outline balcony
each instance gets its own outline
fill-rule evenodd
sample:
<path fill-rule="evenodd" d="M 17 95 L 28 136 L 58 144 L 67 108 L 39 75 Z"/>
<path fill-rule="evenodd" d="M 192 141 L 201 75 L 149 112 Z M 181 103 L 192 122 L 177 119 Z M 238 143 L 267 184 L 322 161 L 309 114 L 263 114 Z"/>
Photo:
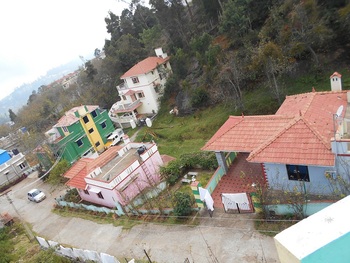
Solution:
<path fill-rule="evenodd" d="M 127 84 L 123 82 L 124 83 L 122 83 L 118 85 L 117 85 L 116 89 L 117 87 L 118 92 L 123 91 L 129 89 L 128 85 Z"/>
<path fill-rule="evenodd" d="M 122 101 L 119 101 L 113 104 L 109 112 L 110 117 L 117 117 L 118 113 L 125 113 L 133 111 L 143 104 L 142 103 L 139 99 L 131 103 L 126 103 Z"/>

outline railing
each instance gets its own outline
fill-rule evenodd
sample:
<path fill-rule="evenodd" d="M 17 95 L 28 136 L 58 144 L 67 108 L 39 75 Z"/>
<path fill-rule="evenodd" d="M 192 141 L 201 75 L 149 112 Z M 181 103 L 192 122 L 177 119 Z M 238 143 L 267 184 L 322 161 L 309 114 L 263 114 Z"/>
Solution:
<path fill-rule="evenodd" d="M 129 88 L 126 83 L 122 82 L 124 83 L 122 83 L 118 85 L 116 86 L 118 87 L 116 87 L 118 91 L 129 89 Z"/>

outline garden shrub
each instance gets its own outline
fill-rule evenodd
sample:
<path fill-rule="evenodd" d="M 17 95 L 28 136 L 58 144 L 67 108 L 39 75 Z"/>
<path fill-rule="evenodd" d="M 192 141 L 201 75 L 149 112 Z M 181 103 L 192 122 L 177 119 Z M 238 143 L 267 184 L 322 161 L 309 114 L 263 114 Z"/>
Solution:
<path fill-rule="evenodd" d="M 184 173 L 188 169 L 200 168 L 208 170 L 213 170 L 217 168 L 217 163 L 215 155 L 213 152 L 204 152 L 195 152 L 181 155 L 179 159 L 172 161 L 165 167 L 161 167 L 160 172 L 163 177 L 170 185 L 174 185 L 178 180 Z"/>
<path fill-rule="evenodd" d="M 173 210 L 175 215 L 179 217 L 186 216 L 190 215 L 192 211 L 192 207 L 194 203 L 194 201 L 190 194 L 181 192 L 176 192 L 174 196 L 174 204 L 175 202 L 174 210 Z"/>

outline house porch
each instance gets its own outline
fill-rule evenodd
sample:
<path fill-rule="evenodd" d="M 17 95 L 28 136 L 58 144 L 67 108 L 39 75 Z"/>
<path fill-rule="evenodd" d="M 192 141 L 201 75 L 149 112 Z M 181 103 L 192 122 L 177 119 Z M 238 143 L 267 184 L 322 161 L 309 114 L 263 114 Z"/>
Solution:
<path fill-rule="evenodd" d="M 260 185 L 265 183 L 265 179 L 263 174 L 262 165 L 255 163 L 250 163 L 246 160 L 249 154 L 250 153 L 238 153 L 232 164 L 229 168 L 227 174 L 222 177 L 212 194 L 212 197 L 214 201 L 214 208 L 223 208 L 221 197 L 221 193 L 244 193 L 242 192 L 250 193 L 255 191 L 252 185 L 254 183 Z"/>

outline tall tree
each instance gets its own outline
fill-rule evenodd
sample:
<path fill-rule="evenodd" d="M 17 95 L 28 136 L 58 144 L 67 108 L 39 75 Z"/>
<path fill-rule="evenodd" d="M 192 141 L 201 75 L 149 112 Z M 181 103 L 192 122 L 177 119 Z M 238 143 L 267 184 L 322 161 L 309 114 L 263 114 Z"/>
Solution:
<path fill-rule="evenodd" d="M 225 59 L 229 60 L 223 66 L 218 76 L 220 80 L 220 85 L 222 89 L 222 101 L 234 99 L 236 109 L 244 109 L 242 86 L 244 78 L 243 70 L 244 66 L 241 60 L 236 53 L 232 53 Z"/>
<path fill-rule="evenodd" d="M 261 42 L 258 48 L 255 49 L 255 52 L 252 57 L 252 63 L 250 67 L 251 70 L 261 71 L 265 74 L 267 81 L 269 87 L 280 105 L 283 93 L 282 88 L 278 80 L 283 74 L 291 70 L 294 65 L 290 59 L 282 52 L 282 48 L 275 43 L 271 41 L 265 43 Z"/>
<path fill-rule="evenodd" d="M 261 30 L 260 35 L 263 41 L 272 41 L 283 47 L 285 53 L 289 53 L 289 55 L 294 57 L 299 58 L 309 53 L 312 57 L 316 66 L 319 66 L 319 59 L 317 54 L 317 50 L 325 46 L 333 36 L 332 30 L 328 27 L 326 18 L 321 15 L 320 8 L 317 4 L 316 0 L 307 0 L 303 1 L 293 0 L 287 0 L 271 9 L 271 13 L 263 29 Z"/>
<path fill-rule="evenodd" d="M 11 110 L 13 109 L 9 109 L 8 111 L 9 113 L 9 117 L 12 122 L 15 122 L 17 117 L 17 115 Z"/>

